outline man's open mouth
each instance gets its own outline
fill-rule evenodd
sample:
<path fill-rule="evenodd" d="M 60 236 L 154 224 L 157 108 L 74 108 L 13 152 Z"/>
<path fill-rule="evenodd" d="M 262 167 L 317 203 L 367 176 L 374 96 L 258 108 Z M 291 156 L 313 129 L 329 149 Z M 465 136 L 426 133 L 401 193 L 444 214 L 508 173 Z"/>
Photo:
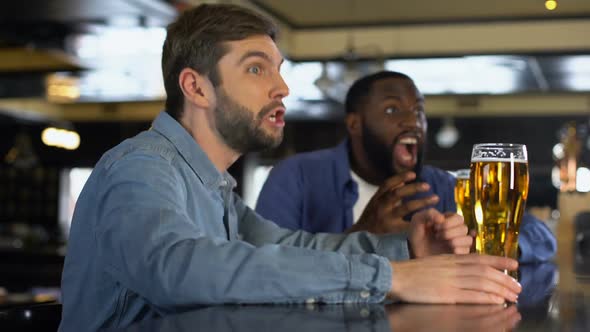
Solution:
<path fill-rule="evenodd" d="M 278 127 L 283 127 L 285 124 L 284 117 L 285 113 L 285 109 L 283 108 L 277 108 L 269 113 L 265 118 L 274 125 Z"/>
<path fill-rule="evenodd" d="M 408 170 L 413 169 L 417 162 L 418 148 L 422 141 L 422 134 L 415 132 L 406 132 L 408 133 L 403 133 L 398 136 L 393 150 L 394 156 L 394 165 L 397 171 Z"/>

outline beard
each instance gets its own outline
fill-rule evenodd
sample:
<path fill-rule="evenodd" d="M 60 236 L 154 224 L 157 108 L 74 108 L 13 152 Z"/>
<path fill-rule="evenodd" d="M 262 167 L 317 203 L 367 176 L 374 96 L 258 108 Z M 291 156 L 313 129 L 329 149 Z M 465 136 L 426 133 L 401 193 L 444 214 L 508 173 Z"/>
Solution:
<path fill-rule="evenodd" d="M 222 88 L 216 88 L 217 106 L 214 111 L 214 115 L 218 133 L 224 142 L 232 149 L 242 154 L 274 148 L 280 144 L 283 138 L 283 131 L 281 130 L 279 134 L 275 136 L 264 131 L 262 125 L 265 117 L 277 107 L 284 105 L 280 102 L 273 102 L 265 106 L 256 114 L 230 97 Z"/>
<path fill-rule="evenodd" d="M 363 129 L 362 144 L 369 162 L 376 171 L 385 178 L 388 178 L 397 174 L 398 173 L 394 165 L 394 148 L 397 143 L 399 135 L 389 144 L 382 142 L 376 134 L 363 122 Z M 416 163 L 412 170 L 416 175 L 416 179 L 418 179 L 422 170 L 424 154 L 424 144 L 418 144 Z"/>

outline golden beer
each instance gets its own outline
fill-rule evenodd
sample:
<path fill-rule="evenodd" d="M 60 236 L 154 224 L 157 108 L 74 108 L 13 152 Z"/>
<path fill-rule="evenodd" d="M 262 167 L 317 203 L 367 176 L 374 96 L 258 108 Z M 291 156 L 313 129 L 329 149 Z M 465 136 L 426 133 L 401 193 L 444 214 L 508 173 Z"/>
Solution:
<path fill-rule="evenodd" d="M 484 159 L 472 159 L 470 180 L 473 185 L 473 194 L 472 201 L 474 214 L 477 225 L 477 241 L 481 247 L 478 252 L 486 254 L 508 257 L 518 259 L 518 237 L 520 225 L 525 208 L 529 185 L 528 166 L 526 159 Z"/>
<path fill-rule="evenodd" d="M 461 215 L 464 219 L 464 222 L 470 232 L 472 230 L 477 230 L 477 225 L 473 213 L 470 191 L 470 181 L 469 177 L 470 173 L 468 169 L 466 170 L 458 170 L 457 175 L 454 191 L 455 200 L 457 208 L 457 214 Z M 477 240 L 476 240 L 471 250 L 477 252 L 479 248 Z"/>
<path fill-rule="evenodd" d="M 466 170 L 457 174 L 456 184 L 454 190 L 455 200 L 457 207 L 457 214 L 463 216 L 465 223 L 469 230 L 476 229 L 476 225 L 475 221 L 473 217 L 473 211 L 471 203 L 470 192 L 469 172 L 470 171 Z"/>

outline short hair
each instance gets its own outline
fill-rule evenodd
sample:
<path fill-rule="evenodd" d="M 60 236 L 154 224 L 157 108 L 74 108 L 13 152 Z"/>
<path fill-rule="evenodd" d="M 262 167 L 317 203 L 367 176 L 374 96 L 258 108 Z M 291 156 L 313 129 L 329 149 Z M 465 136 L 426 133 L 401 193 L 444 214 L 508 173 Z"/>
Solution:
<path fill-rule="evenodd" d="M 346 114 L 354 113 L 370 94 L 372 87 L 374 83 L 383 79 L 394 78 L 406 79 L 410 81 L 414 81 L 410 77 L 402 73 L 393 71 L 380 71 L 363 77 L 354 82 L 347 93 L 345 101 L 345 108 Z"/>
<path fill-rule="evenodd" d="M 191 68 L 203 75 L 207 75 L 215 87 L 222 83 L 217 68 L 218 61 L 229 51 L 223 42 L 240 40 L 257 35 L 267 35 L 274 41 L 278 32 L 277 26 L 270 20 L 248 9 L 239 6 L 228 4 L 203 4 L 185 11 L 172 23 L 167 27 L 167 36 L 163 46 L 162 61 L 162 70 L 165 90 L 167 95 L 166 102 L 166 111 L 174 118 L 178 120 L 182 115 L 184 97 L 178 82 L 179 73 L 185 68 Z"/>

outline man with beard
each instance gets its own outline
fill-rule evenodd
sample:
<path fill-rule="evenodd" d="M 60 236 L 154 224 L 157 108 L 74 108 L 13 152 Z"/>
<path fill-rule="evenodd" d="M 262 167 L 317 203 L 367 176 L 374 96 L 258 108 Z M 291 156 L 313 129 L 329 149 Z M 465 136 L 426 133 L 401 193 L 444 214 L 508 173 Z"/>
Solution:
<path fill-rule="evenodd" d="M 62 278 L 63 314 L 60 331 L 89 331 L 127 326 L 133 322 L 206 305 L 233 303 L 309 303 L 380 302 L 386 298 L 409 302 L 470 303 L 499 303 L 516 300 L 521 285 L 499 270 L 514 270 L 518 264 L 515 260 L 499 257 L 451 254 L 431 256 L 443 253 L 466 253 L 472 241 L 458 215 L 444 216 L 433 209 L 414 215 L 408 236 L 361 233 L 347 234 L 318 234 L 282 229 L 249 209 L 233 191 L 236 182 L 226 171 L 245 152 L 277 146 L 282 140 L 285 110 L 282 101 L 289 91 L 279 72 L 283 58 L 274 41 L 276 28 L 269 20 L 236 5 L 200 5 L 185 12 L 169 27 L 162 54 L 162 68 L 167 95 L 166 111 L 159 114 L 149 129 L 111 149 L 97 163 L 76 204 Z"/>
<path fill-rule="evenodd" d="M 410 77 L 398 72 L 384 71 L 361 78 L 352 85 L 347 94 L 345 105 L 348 136 L 346 140 L 334 148 L 299 154 L 277 164 L 271 171 L 258 199 L 256 211 L 281 226 L 290 229 L 302 229 L 313 233 L 326 232 L 333 233 L 367 231 L 378 234 L 406 232 L 409 226 L 408 221 L 412 214 L 427 207 L 432 207 L 441 212 L 456 211 L 453 191 L 456 179 L 443 170 L 422 164 L 427 125 L 425 113 L 424 98 Z M 556 239 L 544 223 L 525 213 L 521 226 L 519 238 L 519 262 L 524 263 L 546 261 L 552 258 L 556 251 Z"/>

